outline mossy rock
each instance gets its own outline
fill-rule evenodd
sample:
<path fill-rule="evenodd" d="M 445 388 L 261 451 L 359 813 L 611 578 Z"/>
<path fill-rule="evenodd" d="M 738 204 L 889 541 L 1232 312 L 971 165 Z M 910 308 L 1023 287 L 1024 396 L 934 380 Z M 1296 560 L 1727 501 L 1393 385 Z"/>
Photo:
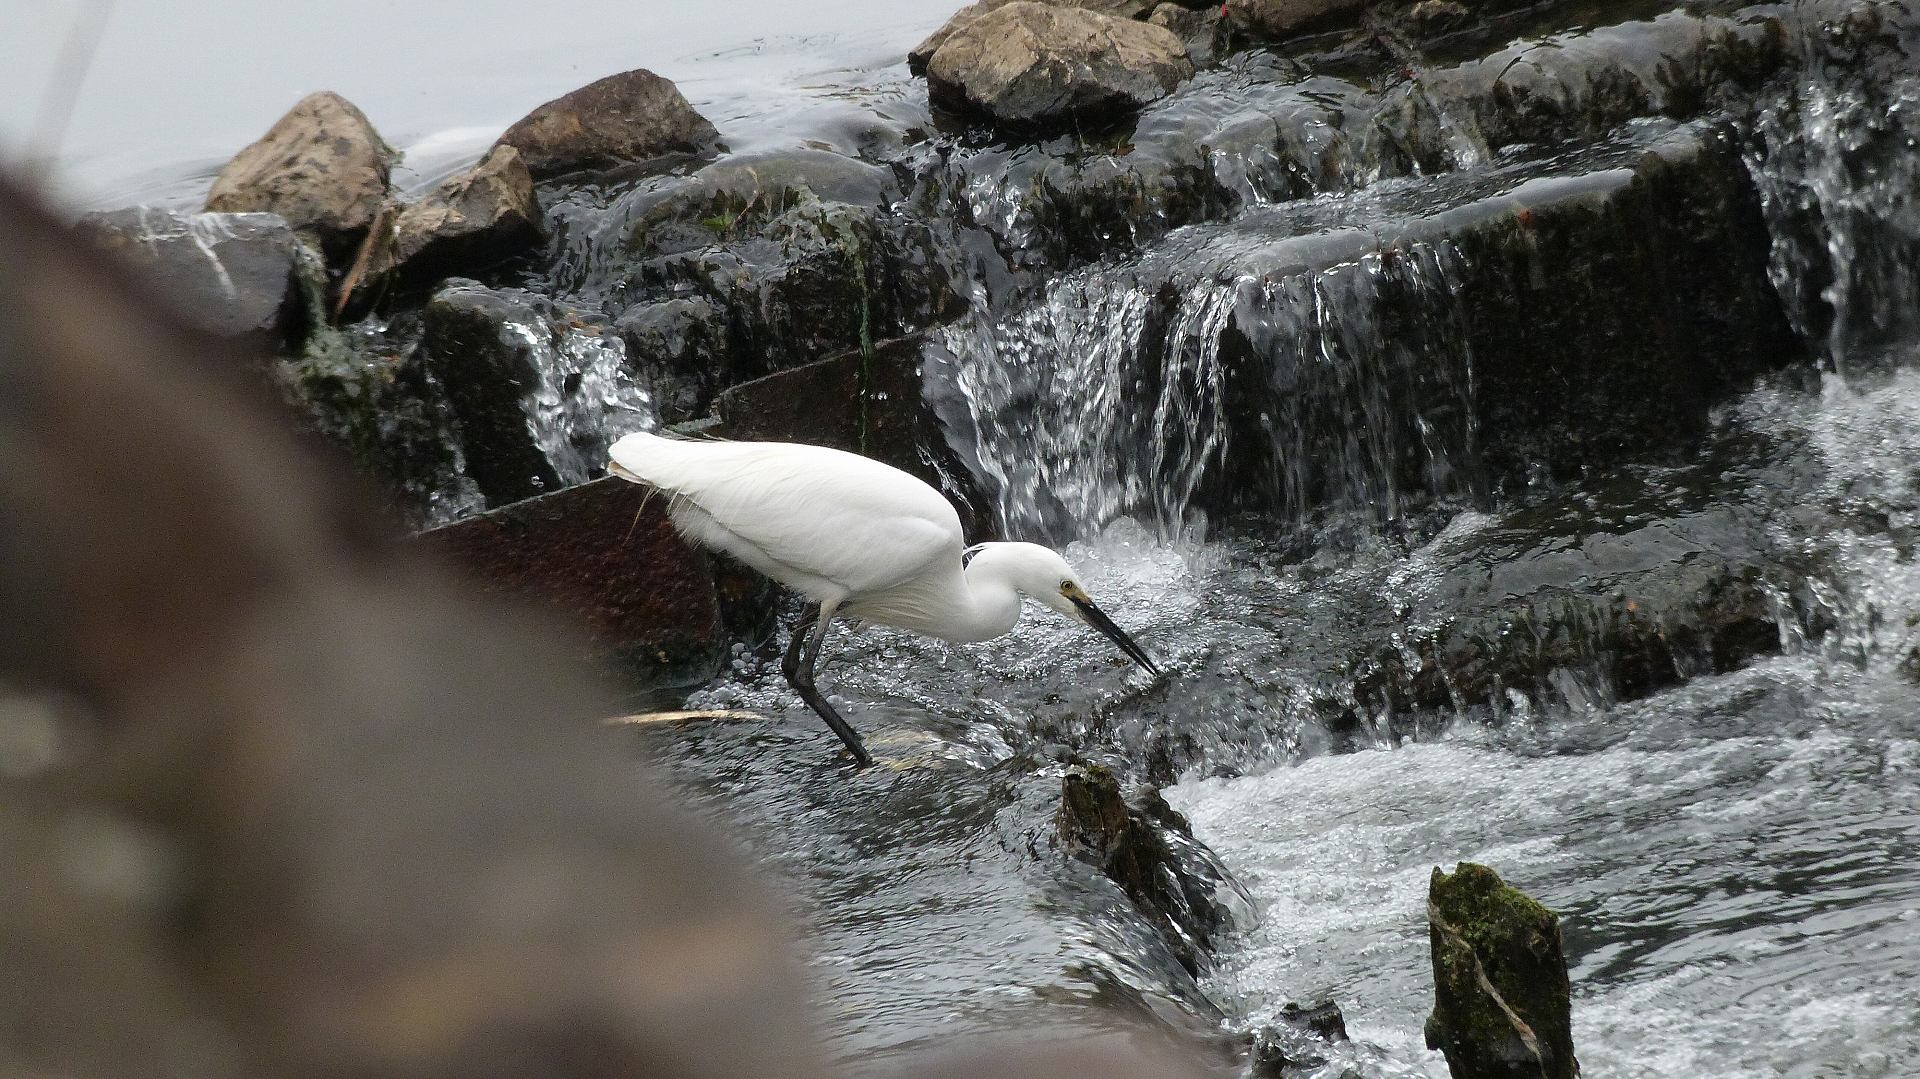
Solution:
<path fill-rule="evenodd" d="M 1428 911 L 1437 1002 L 1425 1028 L 1427 1047 L 1443 1051 L 1455 1079 L 1572 1079 L 1580 1073 L 1572 1048 L 1569 983 L 1559 922 L 1553 911 L 1506 883 L 1489 867 L 1463 861 L 1451 876 L 1436 868 L 1431 876 Z"/>

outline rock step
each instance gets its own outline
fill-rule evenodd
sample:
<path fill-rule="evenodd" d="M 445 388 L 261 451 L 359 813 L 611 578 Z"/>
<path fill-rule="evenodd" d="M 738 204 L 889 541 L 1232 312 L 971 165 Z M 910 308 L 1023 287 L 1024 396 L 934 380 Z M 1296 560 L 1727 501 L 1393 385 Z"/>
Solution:
<path fill-rule="evenodd" d="M 1654 115 L 1686 121 L 1750 95 L 1789 59 L 1777 12 L 1757 8 L 1730 16 L 1678 13 L 1484 46 L 1493 52 L 1419 63 L 1418 69 L 1386 70 L 1374 53 L 1289 56 L 1260 51 L 1232 54 L 1144 108 L 1124 138 L 1085 138 L 1038 153 L 1024 145 L 961 146 L 913 163 L 924 200 L 952 202 L 950 212 L 991 232 L 1005 257 L 1018 267 L 1062 269 L 1146 246 L 1175 226 L 1224 218 L 1234 211 L 1266 202 L 1357 190 L 1381 179 L 1473 168 L 1507 145 L 1600 138 L 1625 121 Z"/>
<path fill-rule="evenodd" d="M 1703 430 L 1709 407 L 1753 375 L 1804 357 L 1767 277 L 1768 238 L 1745 170 L 1727 132 L 1713 126 L 1648 123 L 1581 152 L 1373 188 L 1347 197 L 1254 209 L 1223 225 L 1179 229 L 1133 262 L 1089 268 L 1057 280 L 1041 302 L 984 331 L 976 325 L 943 336 L 956 360 L 945 376 L 970 403 L 972 418 L 945 416 L 958 441 L 977 444 L 982 460 L 1018 469 L 1041 494 L 1035 505 L 1008 507 L 1044 526 L 1146 511 L 1176 522 L 1188 507 L 1259 510 L 1297 521 L 1324 507 L 1370 507 L 1389 517 L 1429 494 L 1479 494 L 1675 446 Z M 1127 386 L 1124 399 L 1083 393 L 1090 383 Z"/>
<path fill-rule="evenodd" d="M 417 541 L 461 567 L 488 592 L 507 594 L 542 608 L 585 633 L 595 659 L 639 686 L 684 686 L 706 681 L 718 670 L 728 642 L 710 559 L 678 537 L 667 517 L 665 500 L 628 481 L 605 478 L 420 533 Z"/>

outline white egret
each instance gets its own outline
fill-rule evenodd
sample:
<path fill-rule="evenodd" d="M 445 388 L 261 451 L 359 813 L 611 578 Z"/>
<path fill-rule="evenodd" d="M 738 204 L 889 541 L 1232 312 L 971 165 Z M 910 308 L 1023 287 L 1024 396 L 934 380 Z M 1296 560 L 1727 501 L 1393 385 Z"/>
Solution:
<path fill-rule="evenodd" d="M 1046 547 L 1024 542 L 997 542 L 965 547 L 962 526 L 954 509 L 938 491 L 902 470 L 852 453 L 803 444 L 685 440 L 638 432 L 619 439 L 610 449 L 610 473 L 666 492 L 672 521 L 682 534 L 698 544 L 727 553 L 808 598 L 818 605 L 795 625 L 782 670 L 790 684 L 843 741 L 861 766 L 872 763 L 859 734 L 838 715 L 815 686 L 814 671 L 829 628 L 837 616 L 890 626 L 952 642 L 981 642 L 1009 632 L 1020 618 L 1023 595 L 1100 631 L 1147 671 L 1159 673 L 1150 656 L 1095 605 L 1061 555 Z"/>

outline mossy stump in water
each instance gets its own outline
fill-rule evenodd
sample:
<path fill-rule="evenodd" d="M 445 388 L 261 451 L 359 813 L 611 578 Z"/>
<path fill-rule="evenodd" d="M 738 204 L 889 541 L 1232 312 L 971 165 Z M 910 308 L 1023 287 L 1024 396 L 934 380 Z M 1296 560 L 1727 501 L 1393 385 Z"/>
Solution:
<path fill-rule="evenodd" d="M 1504 883 L 1493 869 L 1462 862 L 1451 876 L 1436 868 L 1431 877 L 1428 910 L 1437 1004 L 1426 1025 L 1427 1046 L 1443 1051 L 1455 1079 L 1569 1079 L 1580 1074 L 1571 1039 L 1569 982 L 1557 915 L 1537 901 Z"/>

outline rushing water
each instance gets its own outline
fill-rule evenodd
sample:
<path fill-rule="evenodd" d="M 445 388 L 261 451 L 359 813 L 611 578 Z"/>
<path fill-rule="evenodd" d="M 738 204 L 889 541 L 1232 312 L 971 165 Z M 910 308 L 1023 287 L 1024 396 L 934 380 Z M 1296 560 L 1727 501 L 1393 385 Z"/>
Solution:
<path fill-rule="evenodd" d="M 1522 716 L 1497 729 L 1468 718 L 1419 743 L 1313 759 L 1248 777 L 1192 781 L 1169 795 L 1263 903 L 1262 917 L 1207 988 L 1225 1008 L 1258 1022 L 1287 1001 L 1328 997 L 1342 1002 L 1358 1042 L 1347 1057 L 1367 1075 L 1445 1075 L 1445 1067 L 1421 1051 L 1420 1021 L 1431 1001 L 1423 901 L 1429 871 L 1464 859 L 1490 864 L 1562 913 L 1572 968 L 1576 1046 L 1589 1074 L 1626 1076 L 1899 1075 L 1920 1055 L 1920 1012 L 1910 988 L 1920 945 L 1920 725 L 1910 669 L 1920 576 L 1897 536 L 1912 528 L 1920 454 L 1920 373 L 1905 371 L 1869 386 L 1851 387 L 1832 378 L 1817 395 L 1760 390 L 1729 411 L 1728 426 L 1755 424 L 1796 441 L 1795 462 L 1814 466 L 1811 491 L 1778 491 L 1782 506 L 1801 493 L 1836 510 L 1857 499 L 1889 510 L 1894 532 L 1841 526 L 1798 537 L 1830 555 L 1820 594 L 1838 620 L 1823 640 L 1810 642 L 1789 621 L 1782 655 L 1728 675 L 1702 677 L 1646 700 L 1579 712 Z"/>
<path fill-rule="evenodd" d="M 1337 1000 L 1353 1034 L 1322 1075 L 1442 1076 L 1419 1034 L 1431 997 L 1422 897 L 1432 867 L 1482 860 L 1563 913 L 1573 971 L 1576 1048 L 1589 1076 L 1904 1075 L 1920 1060 L 1920 709 L 1913 708 L 1920 625 L 1920 361 L 1914 350 L 1920 281 L 1920 82 L 1852 58 L 1859 34 L 1795 37 L 1802 83 L 1748 110 L 1745 153 L 1772 235 L 1771 279 L 1825 374 L 1753 387 L 1726 405 L 1691 468 L 1628 466 L 1491 509 L 1473 486 L 1475 365 L 1460 325 L 1466 259 L 1439 231 L 1383 245 L 1381 226 L 1511 195 L 1627 182 L 1618 162 L 1673 126 L 1648 126 L 1588 155 L 1502 154 L 1448 94 L 1487 65 L 1381 93 L 1326 74 L 1290 81 L 1280 60 L 1252 53 L 1195 79 L 1181 108 L 1149 113 L 1133 136 L 1140 156 L 1198 146 L 1218 203 L 1110 238 L 1124 253 L 1033 274 L 943 331 L 976 460 L 1010 532 L 1061 539 L 1094 595 L 1168 668 L 1158 679 L 1130 667 L 1087 630 L 1038 616 L 994 643 L 954 647 L 880 630 L 838 636 L 821 678 L 873 748 L 880 767 L 850 776 L 832 737 L 783 687 L 775 646 L 738 648 L 731 669 L 684 703 L 743 712 L 732 719 L 637 730 L 693 797 L 723 815 L 792 896 L 838 1057 L 860 1067 L 968 1034 L 1148 1021 L 1198 1037 L 1267 1023 L 1289 1001 Z M 365 84 L 335 83 L 411 150 L 414 187 L 470 155 L 528 106 L 604 72 L 646 63 L 678 78 L 736 151 L 812 138 L 839 151 L 909 91 L 897 57 L 953 5 L 915 1 L 876 19 L 856 2 L 796 9 L 752 41 L 695 5 L 592 5 L 597 31 L 569 63 L 494 28 L 517 13 L 482 7 L 463 27 L 491 44 L 439 88 L 459 106 L 410 100 L 423 71 L 360 62 Z M 1745 560 L 1778 635 L 1738 670 L 1676 647 L 1626 693 L 1604 642 L 1527 686 L 1411 706 L 1384 667 L 1419 668 L 1419 635 L 1437 630 L 1487 562 L 1507 561 L 1585 601 L 1611 594 L 1617 578 L 1567 579 L 1571 553 L 1639 544 L 1653 563 Z M 1252 896 L 1210 971 L 1191 977 L 1108 880 L 1055 847 L 1050 821 L 1066 762 L 1081 756 L 1160 783 Z M 653 394 L 628 370 L 619 340 L 543 315 L 510 322 L 541 378 L 526 402 L 530 432 L 565 481 L 583 479 L 612 436 L 656 423 Z M 65 175 L 77 199 L 190 201 L 216 160 L 259 132 L 304 84 L 253 115 L 196 113 L 193 127 L 77 125 Z M 1046 153 L 990 147 L 955 188 L 974 222 L 1010 249 L 1045 246 Z M 1208 490 L 1229 458 L 1259 496 L 1237 501 Z M 1260 515 L 1204 522 L 1194 506 L 1251 503 Z M 1682 91 L 1686 71 L 1649 65 L 1639 82 Z M 159 173 L 131 176 L 127 160 L 155 161 L 154 136 L 172 140 Z M 617 29 L 626 18 L 653 51 L 629 61 Z M 266 30 L 235 22 L 237 48 L 258 47 Z M 1583 34 L 1515 50 L 1578 50 Z"/>
<path fill-rule="evenodd" d="M 1920 627 L 1920 365 L 1911 328 L 1914 159 L 1879 152 L 1910 139 L 1910 79 L 1862 85 L 1850 69 L 1757 110 L 1748 157 L 1774 239 L 1771 274 L 1826 373 L 1754 387 L 1722 408 L 1691 469 L 1631 468 L 1488 513 L 1453 502 L 1477 434 L 1457 421 L 1474 391 L 1471 362 L 1449 325 L 1459 279 L 1453 251 L 1431 244 L 1393 266 L 1362 256 L 1326 272 L 1242 273 L 1228 253 L 1274 211 L 1254 199 L 1244 215 L 1052 280 L 1033 301 L 947 331 L 983 468 L 1014 531 L 1080 537 L 1066 549 L 1097 597 L 1171 668 L 1159 681 L 1125 667 L 1084 632 L 1036 618 L 999 642 L 954 648 L 877 630 L 843 640 L 824 679 L 871 738 L 883 765 L 857 778 L 817 764 L 832 738 L 787 697 L 767 657 L 743 650 L 733 671 L 692 700 L 764 716 L 657 740 L 701 789 L 748 813 L 754 845 L 795 882 L 839 1042 L 850 1059 L 926 1043 L 949 1031 L 1101 1020 L 1115 1009 L 1193 1031 L 1270 1023 L 1288 1002 L 1339 1001 L 1353 1036 L 1316 1075 L 1444 1076 L 1420 1031 L 1432 999 L 1423 899 L 1430 871 L 1465 859 L 1488 863 L 1562 913 L 1572 971 L 1576 1049 L 1589 1076 L 1905 1075 L 1920 1057 L 1920 710 L 1913 707 Z M 1409 714 L 1373 704 L 1364 657 L 1412 652 L 1432 604 L 1474 559 L 1537 559 L 1519 578 L 1563 574 L 1565 550 L 1699 530 L 1722 518 L 1744 522 L 1670 558 L 1716 555 L 1758 564 L 1775 638 L 1730 672 L 1675 652 L 1652 693 L 1623 701 L 1602 649 L 1531 690 Z M 1196 986 L 1046 836 L 1059 759 L 1078 752 L 1139 773 L 1182 773 L 1168 794 L 1246 887 L 1254 906 Z M 1200 543 L 1189 512 L 1211 469 L 1250 429 L 1224 420 L 1236 397 L 1220 346 L 1228 320 L 1266 331 L 1250 348 L 1268 370 L 1312 372 L 1321 382 L 1270 389 L 1258 449 L 1321 476 L 1280 477 L 1260 519 L 1219 522 Z M 1517 542 L 1546 511 L 1572 539 Z M 1608 594 L 1617 578 L 1555 580 L 1572 593 Z M 1345 429 L 1310 415 L 1318 393 L 1328 413 L 1367 418 Z M 1608 509 L 1607 482 L 1632 491 L 1624 510 Z M 1424 482 L 1403 489 L 1406 459 L 1425 464 Z M 1382 322 L 1395 302 L 1419 317 Z"/>

